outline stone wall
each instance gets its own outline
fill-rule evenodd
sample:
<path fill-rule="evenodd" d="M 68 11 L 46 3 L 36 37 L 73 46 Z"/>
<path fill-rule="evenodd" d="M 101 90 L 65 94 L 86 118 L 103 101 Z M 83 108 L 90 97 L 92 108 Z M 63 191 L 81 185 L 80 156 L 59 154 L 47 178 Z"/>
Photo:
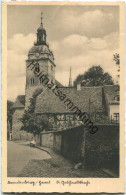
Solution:
<path fill-rule="evenodd" d="M 40 135 L 36 135 L 35 134 L 34 139 L 36 143 L 36 145 L 40 146 L 40 141 L 41 143 L 40 139 L 41 135 L 39 134 Z"/>
<path fill-rule="evenodd" d="M 114 166 L 117 170 L 118 169 L 119 163 L 119 126 L 117 125 L 96 125 L 98 126 L 98 130 L 96 134 L 91 135 L 90 133 L 86 132 L 85 152 L 85 162 L 86 166 L 93 167 L 97 167 L 95 166 L 101 167 L 99 166 L 106 168 L 106 167 L 110 167 L 110 168 Z"/>
<path fill-rule="evenodd" d="M 34 136 L 34 137 L 36 144 L 36 145 L 50 148 L 53 148 L 53 144 L 54 142 L 53 137 L 54 139 L 54 134 L 51 132 L 42 132 L 41 134 L 37 135 Z"/>
<path fill-rule="evenodd" d="M 94 167 L 109 168 L 113 169 L 114 168 L 118 173 L 119 167 L 119 126 L 117 125 L 97 125 L 98 127 L 98 131 L 94 134 L 90 134 L 88 129 L 86 127 L 82 126 L 74 128 L 67 130 L 56 131 L 43 133 L 42 132 L 40 141 L 42 146 L 49 147 L 53 149 L 56 152 L 62 155 L 66 158 L 76 163 L 80 162 L 84 163 L 86 167 Z"/>
<path fill-rule="evenodd" d="M 54 133 L 54 149 L 56 152 L 60 152 L 62 155 L 68 159 L 73 160 L 71 161 L 78 162 L 83 161 L 84 155 L 84 153 L 82 149 L 83 143 L 85 142 L 84 135 L 84 128 L 82 127 L 75 127 L 77 128 L 70 129 L 65 131 L 57 132 Z"/>
<path fill-rule="evenodd" d="M 53 133 L 45 133 L 41 134 L 41 146 L 52 148 L 53 148 Z"/>
<path fill-rule="evenodd" d="M 62 153 L 62 132 L 57 132 L 59 133 L 54 133 L 54 142 L 53 147 L 54 151 L 59 152 L 57 153 Z"/>
<path fill-rule="evenodd" d="M 117 170 L 119 170 L 119 126 L 117 125 L 97 125 L 98 127 L 98 131 L 94 134 L 90 134 L 87 128 L 83 126 L 74 128 L 72 129 L 59 131 L 55 131 L 51 133 L 42 134 L 41 136 L 43 137 L 40 139 L 44 141 L 40 144 L 43 146 L 49 147 L 53 148 L 54 151 L 75 162 L 82 162 L 84 163 L 86 167 L 90 167 L 113 168 Z M 51 135 L 52 139 L 50 141 L 50 137 Z M 53 139 L 53 144 L 52 142 Z"/>

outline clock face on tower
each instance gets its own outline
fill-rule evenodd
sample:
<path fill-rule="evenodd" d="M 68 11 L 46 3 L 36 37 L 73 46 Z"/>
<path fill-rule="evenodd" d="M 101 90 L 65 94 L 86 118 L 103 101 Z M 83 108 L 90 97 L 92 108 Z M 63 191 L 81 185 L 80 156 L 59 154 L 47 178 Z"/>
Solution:
<path fill-rule="evenodd" d="M 38 57 L 39 57 L 40 54 L 39 53 L 35 53 L 35 56 Z"/>

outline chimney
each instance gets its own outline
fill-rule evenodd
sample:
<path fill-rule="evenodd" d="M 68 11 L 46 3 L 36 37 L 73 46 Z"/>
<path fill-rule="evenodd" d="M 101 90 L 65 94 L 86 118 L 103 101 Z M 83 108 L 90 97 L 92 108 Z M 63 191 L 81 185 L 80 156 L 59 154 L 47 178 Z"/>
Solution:
<path fill-rule="evenodd" d="M 81 89 L 81 83 L 78 83 L 77 86 L 77 91 L 80 91 Z"/>

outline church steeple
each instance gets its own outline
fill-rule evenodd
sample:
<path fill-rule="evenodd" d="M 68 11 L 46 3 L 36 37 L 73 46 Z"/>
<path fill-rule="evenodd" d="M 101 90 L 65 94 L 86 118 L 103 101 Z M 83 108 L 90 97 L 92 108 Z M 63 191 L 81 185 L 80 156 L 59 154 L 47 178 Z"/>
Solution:
<path fill-rule="evenodd" d="M 42 19 L 42 15 L 43 13 L 41 11 L 41 26 L 43 26 Z"/>
<path fill-rule="evenodd" d="M 43 19 L 42 16 L 43 13 L 41 11 L 41 22 L 40 26 L 37 30 L 37 43 L 36 41 L 35 45 L 46 45 L 46 38 L 47 34 L 46 36 L 46 30 L 44 29 L 42 19 Z"/>
<path fill-rule="evenodd" d="M 72 87 L 72 81 L 71 70 L 71 66 L 70 68 L 70 72 L 69 83 L 69 87 Z"/>
<path fill-rule="evenodd" d="M 55 68 L 54 57 L 53 53 L 50 49 L 49 46 L 46 41 L 46 31 L 43 26 L 43 21 L 42 14 L 41 12 L 40 19 L 40 25 L 38 29 L 37 30 L 37 40 L 33 47 L 29 50 L 28 54 L 28 58 L 26 61 L 26 90 L 25 105 L 27 109 L 28 107 L 30 102 L 29 100 L 32 96 L 34 91 L 39 88 L 44 87 L 42 84 L 42 77 L 43 71 L 49 80 L 55 84 Z M 38 74 L 40 76 L 37 76 Z M 36 74 L 37 72 L 37 75 Z"/>

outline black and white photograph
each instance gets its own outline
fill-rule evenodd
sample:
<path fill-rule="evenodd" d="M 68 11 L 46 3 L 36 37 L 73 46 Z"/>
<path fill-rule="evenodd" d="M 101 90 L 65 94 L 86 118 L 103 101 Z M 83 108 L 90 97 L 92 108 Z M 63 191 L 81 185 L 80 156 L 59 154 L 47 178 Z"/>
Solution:
<path fill-rule="evenodd" d="M 69 186 L 81 184 L 81 188 L 91 187 L 90 178 L 104 180 L 104 186 L 109 179 L 119 179 L 124 177 L 120 171 L 120 166 L 124 167 L 124 162 L 121 158 L 123 143 L 121 133 L 124 134 L 123 118 L 120 117 L 120 108 L 123 104 L 120 91 L 123 89 L 123 71 L 124 61 L 121 48 L 122 41 L 122 28 L 120 28 L 120 4 L 91 4 L 67 3 L 55 4 L 51 3 L 39 4 L 32 4 L 28 3 L 24 4 L 13 2 L 6 5 L 6 18 L 7 22 L 6 29 L 7 64 L 6 117 L 6 149 L 7 153 L 6 158 L 6 168 L 7 184 L 10 188 L 13 183 L 13 178 L 17 179 L 17 184 L 25 184 L 29 183 L 29 179 L 36 178 L 46 179 L 46 181 L 40 180 L 39 186 L 51 184 L 51 179 L 57 178 L 55 185 L 59 188 L 66 185 Z M 114 192 L 118 191 L 115 185 Z M 122 115 L 125 114 L 122 109 Z M 27 179 L 22 181 L 23 177 Z M 73 177 L 77 179 L 72 181 Z M 36 185 L 34 182 L 32 186 Z M 118 182 L 121 187 L 122 185 Z"/>

